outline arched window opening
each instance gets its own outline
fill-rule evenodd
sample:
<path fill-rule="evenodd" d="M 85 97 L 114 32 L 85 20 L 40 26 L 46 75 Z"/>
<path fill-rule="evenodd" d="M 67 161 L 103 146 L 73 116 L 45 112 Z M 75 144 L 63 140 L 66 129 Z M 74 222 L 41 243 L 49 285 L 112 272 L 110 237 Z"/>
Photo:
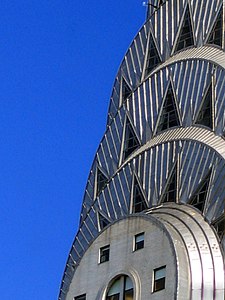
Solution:
<path fill-rule="evenodd" d="M 111 285 L 108 291 L 106 298 L 106 300 L 133 300 L 134 298 L 134 292 L 132 280 L 127 276 L 126 275 L 122 275 L 122 276 L 116 278 Z"/>

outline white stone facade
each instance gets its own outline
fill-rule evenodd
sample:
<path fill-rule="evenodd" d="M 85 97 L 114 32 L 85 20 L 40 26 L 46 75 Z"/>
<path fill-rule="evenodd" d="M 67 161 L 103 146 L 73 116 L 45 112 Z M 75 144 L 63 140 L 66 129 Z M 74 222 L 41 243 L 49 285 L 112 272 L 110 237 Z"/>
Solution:
<path fill-rule="evenodd" d="M 73 300 L 75 296 L 87 293 L 87 299 L 93 300 L 104 299 L 106 292 L 112 279 L 121 274 L 127 274 L 132 280 L 134 284 L 134 293 L 137 299 L 164 299 L 167 295 L 168 299 L 174 299 L 174 294 L 176 294 L 176 261 L 174 249 L 169 237 L 164 227 L 158 222 L 152 218 L 142 217 L 130 217 L 117 222 L 104 231 L 92 244 L 84 255 L 76 271 L 76 274 L 71 284 L 67 298 L 69 300 Z M 153 270 L 166 264 L 166 289 L 152 294 Z M 110 246 L 110 261 L 99 264 L 99 248 L 109 244 Z M 134 236 L 141 232 L 145 232 L 144 248 L 136 251 L 133 250 Z M 186 271 L 188 276 L 188 269 Z"/>

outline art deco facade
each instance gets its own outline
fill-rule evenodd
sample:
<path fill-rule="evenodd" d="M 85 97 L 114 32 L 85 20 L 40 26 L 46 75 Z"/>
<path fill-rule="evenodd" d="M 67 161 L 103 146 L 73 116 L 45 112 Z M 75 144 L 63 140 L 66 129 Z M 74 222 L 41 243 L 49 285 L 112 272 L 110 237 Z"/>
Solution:
<path fill-rule="evenodd" d="M 80 225 L 69 255 L 63 277 L 59 296 L 59 300 L 149 300 L 174 300 L 224 300 L 224 258 L 225 240 L 224 235 L 225 177 L 225 83 L 224 20 L 225 5 L 222 0 L 166 0 L 154 2 L 154 6 L 149 6 L 147 20 L 134 39 L 123 60 L 115 80 L 109 106 L 107 127 L 94 159 L 85 191 L 80 220 Z"/>

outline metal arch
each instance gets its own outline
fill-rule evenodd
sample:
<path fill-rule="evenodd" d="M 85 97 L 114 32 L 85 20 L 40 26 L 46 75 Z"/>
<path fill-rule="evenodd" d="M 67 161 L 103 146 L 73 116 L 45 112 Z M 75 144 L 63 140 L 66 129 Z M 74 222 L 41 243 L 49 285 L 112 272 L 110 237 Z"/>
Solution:
<path fill-rule="evenodd" d="M 161 206 L 149 210 L 145 213 L 154 220 L 159 222 L 166 232 L 176 253 L 177 261 L 178 274 L 182 275 L 182 264 L 186 262 L 182 260 L 183 256 L 183 251 L 188 255 L 188 259 L 191 279 L 191 289 L 192 299 L 197 300 L 201 299 L 208 300 L 221 300 L 224 292 L 224 269 L 223 258 L 221 253 L 219 244 L 214 232 L 197 211 L 189 206 L 177 204 L 170 204 Z M 79 258 L 71 273 L 67 272 L 70 266 L 68 264 L 64 277 L 64 283 L 61 296 L 59 299 L 63 299 L 69 286 L 69 281 L 71 280 L 80 259 Z M 181 290 L 182 282 L 180 282 L 180 286 L 178 286 L 178 300 L 184 298 L 183 291 L 187 296 L 186 291 Z M 215 284 L 215 296 L 213 296 L 214 291 L 209 288 Z M 203 279 L 199 282 L 199 276 Z M 182 251 L 181 245 L 183 245 L 184 250 Z M 205 275 L 210 273 L 209 278 Z M 139 215 L 144 217 L 144 213 Z M 98 236 L 97 234 L 92 241 Z M 122 218 L 115 220 L 116 222 Z M 84 249 L 87 250 L 88 246 Z"/>
<path fill-rule="evenodd" d="M 204 141 L 194 138 L 190 133 L 190 136 L 184 135 L 183 134 L 180 138 L 179 135 L 170 137 L 170 138 L 159 140 L 157 140 L 157 144 L 154 139 L 153 143 L 150 142 L 143 147 L 138 151 L 114 174 L 113 179 L 112 185 L 110 180 L 108 185 L 99 197 L 94 201 L 92 205 L 96 205 L 97 202 L 102 207 L 106 207 L 106 203 L 105 205 L 104 202 L 108 202 L 110 200 L 111 203 L 114 202 L 114 209 L 112 205 L 113 220 L 119 212 L 117 208 L 117 213 L 116 214 L 115 207 L 119 195 L 120 193 L 120 200 L 118 200 L 119 205 L 116 206 L 117 207 L 121 207 L 121 202 L 123 207 L 128 207 L 126 196 L 129 198 L 132 174 L 133 174 L 133 167 L 131 168 L 130 162 L 132 162 L 132 166 L 139 163 L 134 161 L 137 160 L 140 155 L 151 151 L 157 147 L 162 146 L 166 147 L 166 144 L 170 143 L 172 145 L 175 140 L 177 149 L 182 146 L 178 144 L 182 141 L 188 143 L 193 144 L 206 145 L 203 147 L 209 148 L 209 146 L 204 144 Z M 111 190 L 117 188 L 119 192 L 115 193 L 113 197 L 107 191 Z M 161 153 L 163 161 L 169 155 L 165 151 Z M 128 180 L 128 175 L 129 173 L 129 183 L 127 187 L 121 180 Z M 145 172 L 145 169 L 141 170 L 135 171 L 141 174 Z M 204 136 L 204 130 L 200 130 L 201 135 L 199 136 Z M 211 154 L 216 150 L 212 147 Z M 211 159 L 215 160 L 212 155 Z M 149 164 L 146 160 L 145 164 Z M 175 134 L 178 131 L 175 129 Z M 179 131 L 183 131 L 181 128 Z M 158 152 L 160 148 L 157 148 Z M 129 170 L 128 172 L 125 170 Z M 108 208 L 106 212 L 107 214 Z"/>
<path fill-rule="evenodd" d="M 176 36 L 185 6 L 186 1 L 180 0 L 175 1 L 169 1 L 154 12 L 140 30 L 129 47 L 121 64 L 115 81 L 109 106 L 107 126 L 110 124 L 120 106 L 119 96 L 120 80 L 122 75 L 124 76 L 131 86 L 135 89 L 141 84 L 141 74 L 143 73 L 144 63 L 144 59 L 146 54 L 147 44 L 147 38 L 151 29 L 152 32 L 160 50 L 160 54 L 163 62 L 170 60 L 171 51 L 174 45 Z M 190 51 L 193 51 L 204 48 L 208 34 L 215 20 L 215 15 L 221 7 L 223 3 L 222 0 L 213 0 L 205 2 L 205 8 L 202 7 L 202 0 L 197 0 L 190 4 L 190 11 L 192 14 L 193 22 L 195 31 L 194 32 L 195 37 L 198 41 L 198 48 L 191 48 Z M 205 47 L 215 49 L 223 55 L 224 48 L 220 49 L 215 47 Z M 165 14 L 168 15 L 170 22 L 166 22 Z M 175 55 L 177 57 L 187 51 L 183 51 Z M 217 56 L 217 52 L 212 54 Z"/>
<path fill-rule="evenodd" d="M 224 85 L 222 84 L 218 85 L 218 81 L 223 82 L 225 79 L 225 70 L 219 67 L 214 70 L 214 65 L 208 61 L 202 60 L 183 60 L 177 62 L 154 73 L 141 84 L 134 93 L 132 99 L 128 99 L 126 105 L 122 108 L 127 110 L 136 122 L 136 126 L 143 143 L 147 141 L 143 135 L 146 129 L 145 127 L 149 125 L 150 135 L 148 139 L 152 138 L 160 111 L 168 82 L 171 77 L 175 88 L 177 105 L 178 105 L 181 112 L 183 128 L 193 125 L 195 119 L 198 112 L 199 107 L 202 102 L 202 97 L 212 78 L 212 74 L 214 71 L 216 83 L 215 87 L 217 91 L 215 121 L 216 125 L 215 130 L 216 134 L 220 134 L 224 129 L 224 125 L 218 119 L 222 117 L 222 106 L 224 106 Z M 198 86 L 196 83 L 196 76 L 198 76 Z M 182 85 L 184 81 L 186 84 Z"/>
<path fill-rule="evenodd" d="M 212 228 L 205 222 L 203 218 L 197 211 L 190 207 L 185 205 L 170 204 L 168 205 L 162 206 L 152 209 L 148 212 L 163 222 L 167 229 L 171 227 L 177 231 L 183 240 L 188 253 L 191 271 L 192 283 L 192 300 L 198 299 L 211 300 L 222 299 L 224 292 L 224 263 L 222 254 L 220 250 L 220 246 Z M 199 275 L 202 279 L 202 282 L 199 282 Z M 198 266 L 196 269 L 196 263 Z"/>
<path fill-rule="evenodd" d="M 121 143 L 122 137 L 122 131 L 118 128 L 120 127 L 121 129 L 121 114 L 118 113 L 117 116 L 108 128 L 100 144 L 99 148 L 97 152 L 98 157 L 102 160 L 102 156 L 100 152 L 103 152 L 102 147 L 104 147 L 104 151 L 107 151 L 109 156 L 113 158 L 116 163 L 118 161 L 120 145 L 117 150 L 114 150 L 115 147 L 111 147 L 111 152 L 109 153 L 109 149 L 107 149 L 109 145 L 109 141 L 108 143 L 107 140 L 114 140 L 113 145 L 118 145 L 118 142 Z M 131 105 L 135 105 L 138 103 L 136 103 L 139 99 L 138 93 L 140 93 L 138 89 L 135 93 L 134 98 L 137 100 L 134 100 L 135 104 L 129 103 L 127 103 L 127 110 L 129 110 L 132 117 L 141 122 L 140 117 L 139 115 L 144 112 L 142 112 L 137 109 L 135 110 L 136 114 L 134 117 L 134 110 Z M 105 170 L 106 168 L 110 174 L 110 167 L 106 165 Z M 151 111 L 148 111 L 147 115 L 149 119 L 151 118 L 151 114 L 148 113 Z M 119 110 L 125 115 L 124 111 L 124 107 Z M 138 128 L 139 126 L 140 125 L 136 122 L 135 126 Z M 154 127 L 155 122 L 150 126 Z M 160 102 L 156 106 L 160 107 Z M 143 140 L 143 136 L 138 138 Z M 138 133 L 141 134 L 140 129 L 139 129 Z M 113 129 L 110 129 L 112 125 Z M 139 105 L 140 106 L 142 106 L 142 104 Z M 161 76 L 161 74 L 158 75 Z M 159 91 L 156 92 L 159 93 Z M 148 121 L 151 122 L 151 120 Z M 153 94 L 152 97 L 154 96 Z"/>
<path fill-rule="evenodd" d="M 66 266 L 64 273 L 60 290 L 60 293 L 59 300 L 64 300 L 70 284 L 77 267 L 79 264 L 82 257 L 81 256 L 77 258 L 76 262 L 71 263 L 71 253 L 70 253 Z M 163 230 L 166 235 L 168 239 L 175 257 L 175 253 L 176 253 L 173 241 L 167 228 L 159 219 L 152 215 L 148 215 L 144 213 L 138 213 L 140 214 L 126 216 L 122 216 L 117 219 L 114 220 L 110 225 L 110 226 L 124 219 L 125 218 L 133 218 L 140 217 L 145 218 L 149 220 L 149 219 Z M 99 233 L 94 236 L 93 237 L 90 243 L 85 249 L 82 255 L 83 256 L 92 242 L 99 236 Z M 77 236 L 79 235 L 79 231 L 78 234 L 75 239 L 76 242 Z M 72 250 L 74 248 L 75 248 L 73 244 Z M 106 227 L 103 231 L 107 229 Z"/>
<path fill-rule="evenodd" d="M 215 196 L 215 200 L 211 199 L 210 209 L 207 209 L 206 215 L 208 220 L 212 219 L 215 206 L 222 202 L 224 198 L 222 189 L 218 190 L 218 186 L 223 185 L 224 162 L 214 151 L 201 143 L 189 140 L 183 140 L 182 142 L 178 140 L 177 142 L 172 141 L 159 144 L 141 153 L 133 158 L 128 164 L 136 166 L 142 165 L 142 167 L 137 167 L 136 172 L 140 175 L 143 186 L 148 196 L 151 205 L 155 205 L 159 204 L 158 200 L 162 192 L 172 166 L 170 163 L 174 162 L 178 155 L 183 156 L 180 160 L 180 181 L 181 183 L 179 189 L 179 198 L 182 203 L 186 203 L 189 198 L 197 187 L 199 182 L 204 178 L 206 172 L 208 172 L 208 168 L 213 164 L 215 164 L 216 168 L 220 170 L 216 175 L 213 182 L 213 188 L 211 192 Z M 196 166 L 195 159 L 201 160 L 201 163 L 198 163 L 200 170 L 196 171 Z M 144 165 L 140 164 L 142 159 L 144 160 Z M 188 157 L 189 165 L 185 162 Z M 154 193 L 158 191 L 158 196 Z M 123 170 L 127 166 L 123 166 Z M 215 210 L 219 213 L 218 209 Z"/>
<path fill-rule="evenodd" d="M 225 79 L 224 48 L 220 49 L 212 46 L 204 46 L 214 19 L 214 15 L 222 5 L 222 0 L 201 1 L 203 0 L 189 1 L 193 18 L 195 38 L 198 42 L 198 48 L 188 49 L 170 57 L 186 0 L 171 0 L 157 10 L 145 24 L 138 33 L 127 52 L 116 77 L 109 108 L 107 130 L 100 144 L 94 160 L 86 188 L 81 216 L 80 228 L 71 249 L 63 277 L 59 299 L 65 299 L 66 292 L 73 277 L 74 271 L 85 250 L 99 233 L 96 212 L 100 205 L 113 222 L 128 212 L 130 195 L 130 183 L 133 171 L 137 168 L 137 164 L 143 164 L 143 172 L 139 170 L 140 175 L 144 185 L 148 175 L 152 175 L 154 165 L 158 173 L 162 167 L 165 159 L 167 163 L 164 178 L 160 176 L 158 186 L 154 186 L 154 194 L 148 193 L 148 200 L 152 197 L 154 206 L 160 193 L 159 186 L 164 184 L 169 167 L 168 160 L 165 156 L 173 155 L 177 150 L 177 144 L 182 143 L 188 147 L 193 147 L 199 155 L 201 146 L 206 150 L 208 156 L 212 154 L 212 158 L 207 157 L 207 162 L 214 160 L 222 172 L 225 179 L 224 156 L 224 141 L 220 136 L 225 129 L 224 107 L 225 103 Z M 186 114 L 183 111 L 182 123 L 185 128 L 177 128 L 163 133 L 153 138 L 152 134 L 163 96 L 164 90 L 172 71 L 173 79 L 177 78 L 176 88 L 180 95 L 179 105 Z M 190 111 L 195 113 L 200 103 L 199 99 L 205 85 L 205 80 L 204 76 L 213 71 L 220 85 L 216 87 L 217 99 L 216 115 L 215 119 L 216 127 L 215 134 L 203 128 L 192 126 L 192 116 Z M 126 111 L 133 120 L 143 146 L 136 152 L 118 169 L 118 155 L 121 143 L 121 134 Z M 141 80 L 147 46 L 147 36 L 151 30 L 163 61 L 147 78 Z M 95 199 L 93 187 L 95 183 L 94 172 L 97 160 L 109 175 L 110 181 L 99 197 Z M 223 191 L 219 190 L 218 186 L 222 179 L 217 181 L 217 190 L 213 192 L 215 197 L 207 212 L 207 218 L 210 220 L 221 213 Z M 128 100 L 124 106 L 120 108 L 120 81 L 123 76 L 133 89 L 132 100 Z M 198 93 L 190 92 L 192 84 L 199 72 L 202 80 L 198 80 Z M 146 169 L 146 165 L 151 158 L 148 153 L 156 151 L 157 162 L 150 164 L 151 171 Z M 196 102 L 187 103 L 185 96 L 187 92 L 194 98 Z M 193 67 L 199 71 L 191 77 L 188 73 Z M 191 153 L 190 164 L 195 162 L 194 149 Z M 195 176 L 193 186 L 197 184 L 200 176 Z M 173 151 L 168 150 L 170 144 L 175 146 Z M 150 179 L 146 185 L 150 190 Z M 189 198 L 185 193 L 182 198 Z M 183 84 L 189 85 L 188 90 Z M 187 190 L 190 194 L 189 184 Z M 189 109 L 189 104 L 194 106 Z M 203 9 L 203 1 L 206 9 Z M 218 258 L 219 265 L 221 260 Z"/>
<path fill-rule="evenodd" d="M 118 112 L 116 117 L 108 128 L 99 146 L 96 156 L 108 173 L 110 177 L 116 172 L 117 168 L 120 146 L 122 139 L 122 124 L 124 123 L 125 107 L 122 107 Z M 132 116 L 132 120 L 135 120 L 135 126 L 140 139 L 145 143 L 142 132 L 148 124 L 150 124 L 148 140 L 150 139 L 152 134 L 151 132 L 156 122 L 158 112 L 154 112 L 148 105 L 143 93 L 156 102 L 153 106 L 160 107 L 159 99 L 156 100 L 152 90 L 150 95 L 148 95 L 149 92 L 147 86 L 149 79 L 135 92 L 133 103 L 127 102 L 127 109 Z M 217 87 L 217 91 L 218 97 L 216 111 L 216 131 L 221 131 L 223 126 L 218 120 L 223 112 L 222 108 L 225 100 L 223 96 L 224 89 Z M 92 170 L 89 177 L 88 183 L 91 182 L 91 185 L 87 184 L 84 203 L 88 204 L 93 202 L 93 195 L 94 193 L 92 189 L 94 179 L 92 178 L 95 167 L 95 163 L 94 161 Z M 207 83 L 202 85 L 201 90 L 198 86 L 198 94 L 194 94 L 195 99 L 199 98 Z M 182 106 L 183 110 L 186 110 L 191 106 L 187 104 L 184 98 L 183 102 L 178 104 Z M 218 72 L 218 80 L 225 82 L 225 72 L 221 73 Z M 182 111 L 183 117 L 183 122 L 187 122 L 185 118 L 188 118 L 188 112 Z M 209 70 L 208 66 L 206 70 L 203 64 L 201 72 Z M 195 111 L 197 111 L 197 107 L 201 101 L 200 99 L 195 104 L 196 108 Z M 163 69 L 158 73 L 159 79 L 161 78 Z M 159 89 L 162 82 L 155 93 L 160 93 Z M 145 104 L 145 112 L 141 109 Z M 110 148 L 110 144 L 116 145 Z M 139 108 L 134 110 L 133 106 Z M 176 89 L 181 89 L 178 85 Z M 155 120 L 153 120 L 153 115 L 155 115 Z M 194 79 L 195 74 L 191 75 Z M 83 210 L 82 214 L 86 215 Z M 188 90 L 184 93 L 188 94 Z M 112 143 L 109 141 L 115 141 Z M 207 66 L 208 62 L 206 62 Z"/>
<path fill-rule="evenodd" d="M 143 152 L 148 150 L 153 147 L 155 147 L 161 144 L 173 141 L 183 141 L 185 140 L 198 142 L 208 146 L 210 148 L 217 152 L 220 157 L 225 160 L 225 141 L 223 137 L 217 136 L 211 131 L 201 127 L 195 126 L 184 128 L 177 128 L 166 131 L 153 138 L 143 146 L 135 151 L 121 166 L 118 170 L 122 168 L 128 163 Z"/>
<path fill-rule="evenodd" d="M 113 180 L 113 187 L 111 187 L 111 179 L 105 189 L 99 196 L 97 199 L 92 201 L 91 206 L 96 204 L 94 203 L 101 203 L 101 207 L 105 207 L 105 212 L 109 214 L 109 218 L 115 219 L 118 213 L 121 215 L 126 214 L 129 209 L 129 203 L 130 193 L 129 186 L 131 186 L 131 179 L 133 171 L 130 167 L 129 163 L 133 161 L 137 158 L 143 153 L 157 147 L 161 146 L 166 147 L 166 144 L 175 142 L 179 144 L 179 143 L 183 142 L 197 144 L 206 146 L 213 152 L 217 151 L 217 156 L 221 158 L 224 162 L 224 144 L 225 142 L 223 138 L 214 135 L 211 131 L 198 127 L 192 127 L 188 128 L 179 128 L 165 132 L 150 141 L 134 153 L 112 176 Z M 161 154 L 162 156 L 162 160 L 165 160 L 164 156 L 167 155 L 166 152 Z M 142 174 L 146 170 L 138 170 Z M 129 180 L 129 185 L 125 184 L 127 180 Z M 162 181 L 159 185 L 163 185 Z M 85 221 L 85 215 L 83 219 Z M 87 214 L 89 211 L 87 209 Z M 111 211 L 111 214 L 108 212 Z M 148 162 L 144 162 L 145 164 Z"/>
<path fill-rule="evenodd" d="M 202 46 L 204 47 L 196 48 L 190 48 L 182 51 L 169 58 L 163 63 L 157 67 L 156 68 L 150 75 L 151 76 L 155 73 L 166 67 L 170 65 L 181 61 L 194 60 L 204 60 L 216 65 L 221 68 L 225 69 L 225 52 L 221 51 L 219 48 L 211 46 Z"/>

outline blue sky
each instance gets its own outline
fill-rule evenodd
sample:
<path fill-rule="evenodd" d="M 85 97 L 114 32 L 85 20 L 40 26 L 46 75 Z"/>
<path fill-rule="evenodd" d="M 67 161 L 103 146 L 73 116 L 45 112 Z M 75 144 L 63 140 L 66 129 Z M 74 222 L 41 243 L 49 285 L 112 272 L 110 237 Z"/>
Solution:
<path fill-rule="evenodd" d="M 1 300 L 17 299 L 22 300 L 46 300 L 57 299 L 61 279 L 69 251 L 77 229 L 81 204 L 88 175 L 94 155 L 105 129 L 107 112 L 113 82 L 120 63 L 130 43 L 145 19 L 145 10 L 141 0 L 101 0 L 97 1 L 21 0 L 2 0 L 0 4 L 0 104 L 0 116 L 1 120 L 0 133 L 1 142 L 0 149 L 0 226 L 0 262 Z"/>

